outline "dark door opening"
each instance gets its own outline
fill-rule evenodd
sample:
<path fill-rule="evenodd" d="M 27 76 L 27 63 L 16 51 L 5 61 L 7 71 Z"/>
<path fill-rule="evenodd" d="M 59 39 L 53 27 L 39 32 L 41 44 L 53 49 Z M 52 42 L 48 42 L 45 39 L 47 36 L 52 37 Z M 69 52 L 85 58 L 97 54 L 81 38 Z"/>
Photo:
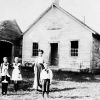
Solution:
<path fill-rule="evenodd" d="M 50 59 L 50 65 L 57 66 L 58 64 L 58 43 L 50 43 L 51 48 Z"/>
<path fill-rule="evenodd" d="M 8 61 L 11 62 L 12 54 L 12 44 L 8 42 L 4 41 L 0 41 L 0 65 L 3 61 L 3 57 L 8 57 Z"/>

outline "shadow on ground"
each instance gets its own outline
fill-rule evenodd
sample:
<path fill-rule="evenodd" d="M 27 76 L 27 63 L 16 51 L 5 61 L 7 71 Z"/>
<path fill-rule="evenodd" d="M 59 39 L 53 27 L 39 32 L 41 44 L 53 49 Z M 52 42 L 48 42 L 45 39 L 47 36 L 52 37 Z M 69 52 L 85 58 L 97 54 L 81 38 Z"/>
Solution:
<path fill-rule="evenodd" d="M 53 71 L 54 75 L 54 80 L 63 81 L 69 81 L 82 82 L 100 82 L 100 75 L 97 75 L 92 73 L 88 73 L 74 72 L 70 72 L 64 71 L 58 70 L 60 71 Z"/>
<path fill-rule="evenodd" d="M 59 71 L 53 71 L 53 77 L 54 75 L 53 79 L 59 81 L 69 81 L 84 82 L 100 82 L 100 75 L 98 75 L 91 73 L 87 73 L 81 72 L 83 73 L 79 72 L 72 72 L 57 70 Z M 27 79 L 31 79 L 34 78 L 34 72 L 33 68 L 22 68 L 22 74 L 23 78 L 27 80 Z M 31 81 L 33 81 L 32 79 Z"/>
<path fill-rule="evenodd" d="M 88 96 L 62 96 L 58 95 L 60 96 L 51 96 L 51 98 L 56 99 L 57 98 L 62 99 L 60 98 L 69 99 L 75 99 L 75 100 L 84 98 L 85 97 L 90 97 Z"/>
<path fill-rule="evenodd" d="M 65 88 L 61 89 L 57 88 L 53 88 L 52 87 L 51 92 L 59 92 L 63 91 L 76 89 L 77 88 Z"/>

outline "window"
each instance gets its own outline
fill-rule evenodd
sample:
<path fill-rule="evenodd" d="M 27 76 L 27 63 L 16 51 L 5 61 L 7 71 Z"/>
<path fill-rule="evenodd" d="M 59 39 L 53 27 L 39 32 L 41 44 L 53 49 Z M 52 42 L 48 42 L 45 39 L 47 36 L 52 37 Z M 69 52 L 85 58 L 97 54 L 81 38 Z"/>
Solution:
<path fill-rule="evenodd" d="M 71 56 L 78 56 L 78 41 L 71 41 Z"/>
<path fill-rule="evenodd" d="M 38 56 L 38 44 L 39 43 L 35 42 L 33 44 L 33 54 L 31 55 L 35 56 Z"/>

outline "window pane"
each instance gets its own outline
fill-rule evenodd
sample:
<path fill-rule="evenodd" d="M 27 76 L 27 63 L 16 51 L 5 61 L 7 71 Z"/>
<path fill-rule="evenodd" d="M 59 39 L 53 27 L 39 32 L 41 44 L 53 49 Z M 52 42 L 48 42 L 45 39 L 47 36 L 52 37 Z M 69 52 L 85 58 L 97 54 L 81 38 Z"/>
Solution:
<path fill-rule="evenodd" d="M 78 56 L 78 41 L 71 41 L 71 56 Z"/>
<path fill-rule="evenodd" d="M 33 49 L 38 49 L 38 43 L 33 43 Z"/>
<path fill-rule="evenodd" d="M 34 42 L 33 45 L 33 56 L 38 56 L 38 43 Z"/>
<path fill-rule="evenodd" d="M 78 48 L 78 41 L 71 41 L 71 48 Z"/>

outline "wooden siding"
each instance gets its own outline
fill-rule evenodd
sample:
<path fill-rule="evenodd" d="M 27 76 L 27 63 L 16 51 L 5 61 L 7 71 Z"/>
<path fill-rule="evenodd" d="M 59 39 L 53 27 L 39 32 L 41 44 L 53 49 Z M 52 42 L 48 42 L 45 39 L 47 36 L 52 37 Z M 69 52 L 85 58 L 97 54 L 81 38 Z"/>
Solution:
<path fill-rule="evenodd" d="M 83 69 L 90 68 L 90 63 L 92 55 L 92 34 L 90 30 L 89 30 L 84 26 L 80 24 L 71 17 L 68 15 L 67 15 L 55 7 L 51 9 L 43 16 L 42 16 L 41 20 L 39 20 L 30 30 L 29 29 L 25 35 L 24 33 L 23 40 L 23 53 L 22 60 L 23 58 L 23 63 L 28 61 L 30 62 L 34 62 L 35 58 L 33 57 L 32 56 L 32 43 L 34 42 L 38 42 L 39 44 L 39 48 L 44 50 L 44 58 L 48 61 L 50 62 L 49 57 L 50 59 L 50 54 L 51 50 L 50 43 L 58 43 L 58 54 L 59 62 L 58 66 L 50 66 L 54 68 L 59 68 L 63 69 L 64 68 L 70 70 L 79 70 L 81 65 L 82 70 Z M 70 41 L 72 41 L 73 40 L 78 40 L 79 42 L 79 56 L 77 57 L 71 57 L 70 54 Z"/>

